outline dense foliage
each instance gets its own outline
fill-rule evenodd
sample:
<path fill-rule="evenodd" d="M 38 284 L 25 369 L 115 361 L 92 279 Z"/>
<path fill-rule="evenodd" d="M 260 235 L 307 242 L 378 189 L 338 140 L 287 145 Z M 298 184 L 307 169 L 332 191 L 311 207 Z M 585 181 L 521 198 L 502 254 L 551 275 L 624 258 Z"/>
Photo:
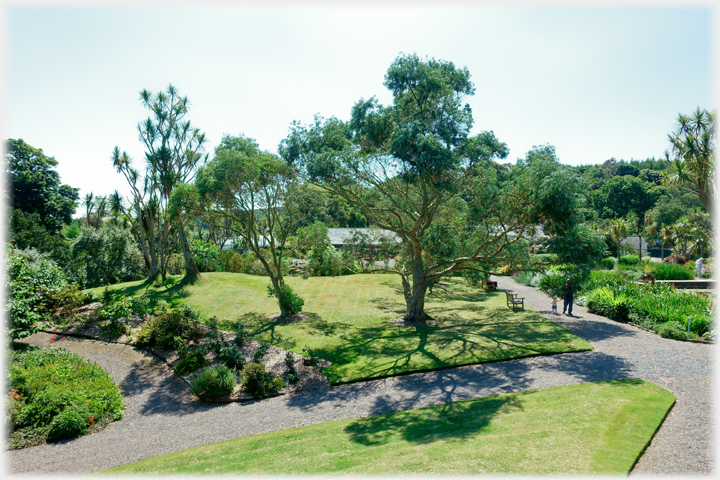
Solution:
<path fill-rule="evenodd" d="M 53 262 L 43 255 L 34 250 L 20 251 L 10 248 L 6 263 L 8 270 L 6 281 L 8 296 L 8 308 L 10 320 L 10 336 L 14 339 L 23 338 L 37 331 L 40 322 L 48 321 L 58 304 L 55 298 L 62 290 L 66 280 L 62 270 Z"/>
<path fill-rule="evenodd" d="M 61 438 L 72 438 L 85 434 L 92 425 L 118 419 L 122 416 L 124 405 L 121 393 L 109 375 L 94 363 L 83 360 L 77 355 L 58 348 L 42 349 L 30 346 L 18 347 L 10 352 L 10 367 L 9 386 L 12 390 L 7 402 L 9 414 L 9 428 L 13 435 L 10 441 L 10 448 L 16 448 Z"/>

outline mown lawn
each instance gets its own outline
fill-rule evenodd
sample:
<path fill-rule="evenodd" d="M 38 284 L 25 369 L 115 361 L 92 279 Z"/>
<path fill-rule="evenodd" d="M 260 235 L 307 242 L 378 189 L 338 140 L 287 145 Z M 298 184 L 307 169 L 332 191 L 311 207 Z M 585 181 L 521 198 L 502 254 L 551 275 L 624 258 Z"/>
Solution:
<path fill-rule="evenodd" d="M 304 311 L 309 317 L 300 323 L 278 324 L 267 320 L 268 315 L 280 312 L 275 300 L 266 295 L 267 278 L 233 273 L 204 273 L 203 280 L 193 285 L 148 290 L 154 300 L 163 299 L 175 303 L 182 301 L 200 310 L 205 319 L 217 315 L 221 328 L 232 330 L 242 321 L 253 337 L 302 354 L 302 346 L 308 346 L 316 356 L 332 361 L 332 365 L 323 371 L 333 384 L 383 377 L 411 372 L 538 355 L 590 350 L 593 346 L 530 309 L 514 312 L 507 308 L 504 292 L 487 292 L 458 279 L 447 279 L 445 288 L 438 288 L 427 298 L 426 311 L 438 321 L 436 326 L 418 328 L 398 327 L 390 322 L 405 312 L 399 277 L 391 275 L 355 275 L 336 277 L 286 278 L 287 282 L 305 301 Z M 138 281 L 114 286 L 127 295 L 137 295 L 145 291 L 145 286 Z M 99 296 L 103 289 L 99 287 L 95 292 Z"/>
<path fill-rule="evenodd" d="M 498 395 L 371 417 L 337 421 L 234 439 L 161 456 L 105 471 L 100 474 L 174 475 L 227 474 L 362 474 L 385 475 L 410 474 L 441 475 L 502 474 L 627 475 L 676 401 L 673 394 L 651 383 L 639 380 L 618 380 L 552 388 L 528 392 Z"/>

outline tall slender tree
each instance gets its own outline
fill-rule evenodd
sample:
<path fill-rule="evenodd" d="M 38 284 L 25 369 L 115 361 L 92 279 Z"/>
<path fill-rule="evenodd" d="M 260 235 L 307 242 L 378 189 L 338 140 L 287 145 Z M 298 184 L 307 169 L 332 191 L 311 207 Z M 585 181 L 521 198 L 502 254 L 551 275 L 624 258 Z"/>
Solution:
<path fill-rule="evenodd" d="M 130 157 L 116 147 L 111 158 L 118 171 L 124 175 L 133 191 L 132 208 L 136 217 L 136 230 L 141 248 L 152 279 L 159 274 L 165 277 L 173 235 L 177 236 L 184 257 L 186 269 L 186 279 L 192 280 L 200 276 L 186 234 L 184 222 L 172 220 L 169 216 L 168 205 L 173 189 L 180 183 L 192 181 L 197 167 L 207 159 L 207 155 L 203 155 L 206 136 L 185 119 L 190 104 L 187 97 L 181 97 L 174 86 L 169 85 L 165 91 L 154 94 L 146 90 L 140 91 L 140 99 L 151 114 L 146 120 L 138 124 L 139 137 L 145 147 L 146 168 L 143 176 L 130 166 Z"/>
<path fill-rule="evenodd" d="M 715 165 L 715 127 L 714 123 L 715 113 L 698 108 L 690 115 L 678 115 L 678 129 L 667 136 L 672 146 L 666 152 L 666 159 L 670 162 L 664 178 L 665 184 L 679 187 L 680 189 L 697 194 L 706 210 L 713 217 L 715 209 L 715 193 L 714 189 Z"/>

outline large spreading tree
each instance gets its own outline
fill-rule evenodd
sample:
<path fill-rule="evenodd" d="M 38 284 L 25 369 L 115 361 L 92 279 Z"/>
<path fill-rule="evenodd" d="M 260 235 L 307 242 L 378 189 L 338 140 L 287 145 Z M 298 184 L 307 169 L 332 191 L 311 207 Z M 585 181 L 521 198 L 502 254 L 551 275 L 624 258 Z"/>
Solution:
<path fill-rule="evenodd" d="M 180 96 L 176 88 L 170 84 L 164 92 L 152 93 L 146 90 L 140 92 L 141 102 L 152 113 L 146 120 L 138 124 L 139 136 L 146 149 L 145 157 L 146 165 L 144 175 L 132 166 L 130 157 L 116 146 L 111 158 L 118 172 L 124 175 L 132 190 L 131 209 L 134 215 L 134 230 L 151 279 L 160 274 L 164 279 L 168 262 L 176 236 L 179 242 L 185 262 L 186 279 L 194 280 L 199 274 L 185 231 L 189 219 L 184 217 L 171 218 L 168 206 L 172 192 L 178 185 L 192 180 L 198 166 L 208 156 L 203 156 L 206 137 L 185 118 L 189 107 L 188 98 Z"/>
<path fill-rule="evenodd" d="M 432 59 L 424 60 L 415 55 L 402 55 L 394 61 L 386 74 L 384 84 L 393 94 L 393 105 L 381 106 L 375 98 L 359 101 L 353 108 L 350 122 L 318 117 L 310 127 L 294 123 L 288 137 L 280 144 L 280 153 L 288 163 L 303 166 L 310 180 L 357 207 L 373 225 L 396 233 L 403 242 L 403 259 L 393 270 L 401 276 L 406 304 L 405 321 L 423 323 L 430 318 L 425 311 L 425 295 L 430 285 L 445 276 L 459 272 L 508 273 L 529 263 L 526 237 L 542 222 L 546 232 L 561 238 L 582 238 L 577 232 L 577 181 L 558 162 L 552 147 L 537 147 L 514 168 L 504 168 L 493 161 L 507 157 L 508 148 L 489 131 L 470 136 L 473 120 L 471 107 L 462 100 L 475 92 L 467 68 L 458 68 L 450 62 Z M 558 239 L 553 246 L 560 250 L 570 245 Z"/>

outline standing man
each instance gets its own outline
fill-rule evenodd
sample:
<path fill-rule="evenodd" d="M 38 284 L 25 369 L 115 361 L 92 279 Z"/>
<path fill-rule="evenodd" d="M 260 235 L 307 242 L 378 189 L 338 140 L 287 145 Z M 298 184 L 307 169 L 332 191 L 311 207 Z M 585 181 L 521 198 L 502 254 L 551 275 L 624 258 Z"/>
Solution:
<path fill-rule="evenodd" d="M 697 273 L 697 277 L 700 278 L 704 266 L 702 257 L 700 257 L 695 263 Z"/>
<path fill-rule="evenodd" d="M 573 298 L 573 291 L 571 283 L 569 279 L 567 279 L 563 288 L 563 301 L 564 299 L 563 308 L 563 315 L 567 311 L 569 316 L 572 316 Z"/>

